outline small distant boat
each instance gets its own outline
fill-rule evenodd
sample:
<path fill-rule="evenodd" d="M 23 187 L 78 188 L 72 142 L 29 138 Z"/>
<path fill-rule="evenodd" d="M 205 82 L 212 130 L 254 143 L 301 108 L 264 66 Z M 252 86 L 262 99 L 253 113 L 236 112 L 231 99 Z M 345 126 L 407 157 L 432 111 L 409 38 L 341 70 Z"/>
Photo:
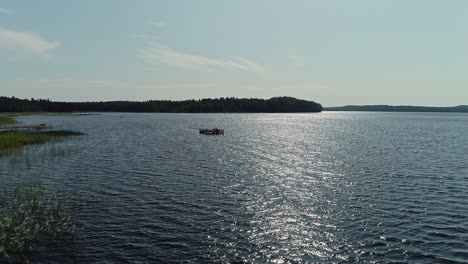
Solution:
<path fill-rule="evenodd" d="M 201 134 L 210 135 L 224 135 L 224 130 L 222 129 L 216 128 L 212 128 L 214 129 L 199 129 L 199 133 Z"/>

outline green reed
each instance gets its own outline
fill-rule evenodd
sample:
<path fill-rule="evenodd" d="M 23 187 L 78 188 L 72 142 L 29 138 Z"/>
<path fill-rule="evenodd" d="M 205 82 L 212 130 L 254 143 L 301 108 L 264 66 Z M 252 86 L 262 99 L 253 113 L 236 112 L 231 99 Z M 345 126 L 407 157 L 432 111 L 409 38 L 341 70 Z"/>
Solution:
<path fill-rule="evenodd" d="M 34 243 L 38 242 L 41 238 L 53 239 L 69 235 L 73 235 L 76 229 L 71 212 L 71 208 L 66 204 L 64 199 L 60 199 L 55 195 L 46 191 L 41 185 L 28 185 L 21 187 L 17 187 L 12 191 L 5 191 L 0 194 L 0 262 L 8 262 L 15 258 L 24 258 L 33 249 Z"/>
<path fill-rule="evenodd" d="M 13 124 L 17 122 L 13 117 L 7 116 L 0 116 L 0 126 L 5 125 L 9 125 Z"/>
<path fill-rule="evenodd" d="M 27 129 L 25 130 L 12 130 L 0 131 L 0 151 L 2 151 L 21 147 L 27 145 L 44 143 L 48 140 L 55 138 L 69 136 L 78 135 L 82 135 L 82 133 L 78 132 L 63 130 L 56 130 L 40 131 L 32 129 Z"/>

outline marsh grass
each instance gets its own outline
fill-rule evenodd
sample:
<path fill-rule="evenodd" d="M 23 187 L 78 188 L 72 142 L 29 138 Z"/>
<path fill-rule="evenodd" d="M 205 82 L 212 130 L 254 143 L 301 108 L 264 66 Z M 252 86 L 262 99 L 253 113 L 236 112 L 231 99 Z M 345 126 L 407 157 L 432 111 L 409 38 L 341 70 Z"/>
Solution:
<path fill-rule="evenodd" d="M 26 129 L 42 130 L 50 128 L 45 125 L 23 125 L 21 126 L 14 126 L 0 127 L 1 130 L 0 131 L 3 130 L 3 131 L 8 130 Z"/>
<path fill-rule="evenodd" d="M 70 131 L 66 130 L 55 130 L 41 131 L 28 129 L 26 130 L 12 130 L 0 131 L 0 151 L 5 151 L 21 147 L 27 145 L 36 144 L 40 144 L 52 139 L 68 136 L 84 135 L 79 132 Z"/>
<path fill-rule="evenodd" d="M 17 123 L 17 122 L 13 117 L 7 116 L 0 116 L 0 126 L 9 125 Z"/>
<path fill-rule="evenodd" d="M 67 204 L 65 199 L 61 199 L 56 195 L 46 191 L 41 185 L 26 185 L 28 186 L 17 187 L 12 191 L 4 191 L 0 193 L 0 263 L 19 262 L 27 262 L 27 256 L 33 249 L 34 244 L 44 239 L 54 239 L 70 237 L 75 233 L 76 229 L 71 212 L 71 207 Z"/>
<path fill-rule="evenodd" d="M 42 241 L 59 240 L 72 237 L 76 230 L 71 213 L 76 203 L 76 197 L 61 197 L 46 191 L 41 185 L 25 185 L 9 191 L 0 191 L 0 263 L 8 263 L 29 262 L 29 257 L 35 246 Z M 11 116 L 0 116 L 0 156 L 27 145 L 40 144 L 50 140 L 71 136 L 81 135 L 83 133 L 64 130 L 46 130 L 47 126 L 43 125 L 31 126 L 11 126 L 18 122 Z"/>

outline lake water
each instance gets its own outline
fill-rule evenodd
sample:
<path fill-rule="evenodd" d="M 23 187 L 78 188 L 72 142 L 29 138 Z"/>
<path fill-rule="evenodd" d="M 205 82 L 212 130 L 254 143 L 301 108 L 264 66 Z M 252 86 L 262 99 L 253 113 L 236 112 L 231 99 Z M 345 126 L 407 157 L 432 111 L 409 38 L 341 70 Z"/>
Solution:
<path fill-rule="evenodd" d="M 319 114 L 124 114 L 116 113 L 81 116 L 32 116 L 19 118 L 26 124 L 46 123 L 57 129 L 71 129 L 88 134 L 44 145 L 30 147 L 13 155 L 0 158 L 0 182 L 4 187 L 25 182 L 38 182 L 55 191 L 81 194 L 92 201 L 75 212 L 80 229 L 75 240 L 64 243 L 42 245 L 33 256 L 33 263 L 346 263 L 468 263 L 468 114 L 323 112 Z M 198 128 L 220 127 L 225 129 L 225 136 L 199 135 Z"/>

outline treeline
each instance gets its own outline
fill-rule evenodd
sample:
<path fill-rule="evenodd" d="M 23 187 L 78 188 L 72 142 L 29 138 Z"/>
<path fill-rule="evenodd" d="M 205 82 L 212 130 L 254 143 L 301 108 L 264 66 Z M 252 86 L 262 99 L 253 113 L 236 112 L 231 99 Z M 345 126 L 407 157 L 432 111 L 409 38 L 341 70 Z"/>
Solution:
<path fill-rule="evenodd" d="M 291 97 L 274 97 L 270 99 L 242 98 L 227 98 L 207 99 L 178 101 L 162 100 L 152 100 L 140 102 L 130 101 L 87 102 L 56 102 L 46 99 L 21 99 L 13 97 L 0 97 L 0 112 L 69 112 L 82 111 L 105 112 L 168 112 L 199 113 L 211 113 L 234 112 L 257 113 L 263 112 L 267 113 L 298 112 L 322 112 L 322 107 L 319 103 L 298 99 Z"/>
<path fill-rule="evenodd" d="M 415 106 L 402 106 L 380 105 L 364 105 L 360 106 L 354 105 L 348 105 L 350 106 L 336 107 L 327 107 L 323 110 L 330 111 L 370 111 L 393 112 L 468 112 L 468 105 L 463 105 L 451 107 L 437 107 Z"/>

